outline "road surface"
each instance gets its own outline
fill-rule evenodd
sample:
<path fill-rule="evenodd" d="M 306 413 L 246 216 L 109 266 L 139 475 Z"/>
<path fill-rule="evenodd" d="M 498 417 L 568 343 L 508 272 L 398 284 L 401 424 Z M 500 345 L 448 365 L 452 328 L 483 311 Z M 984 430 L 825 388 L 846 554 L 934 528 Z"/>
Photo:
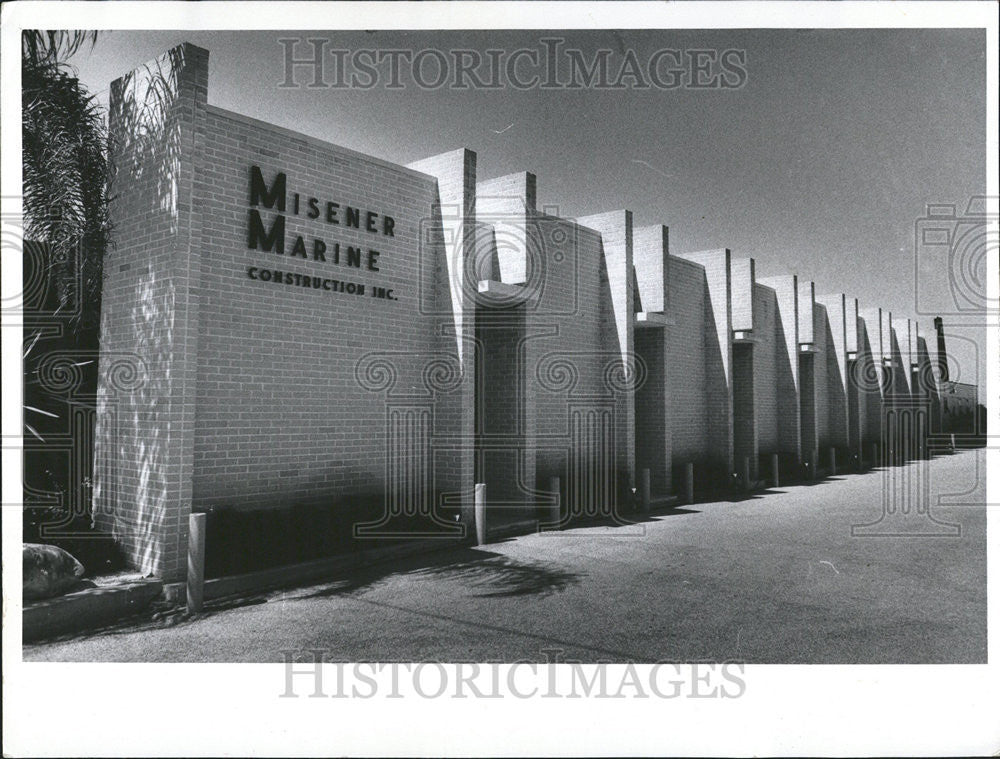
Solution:
<path fill-rule="evenodd" d="M 984 662 L 986 658 L 986 542 L 985 459 L 982 451 L 969 451 L 891 470 L 839 476 L 813 485 L 785 487 L 742 500 L 705 503 L 654 515 L 635 527 L 583 527 L 556 534 L 529 535 L 478 548 L 453 549 L 373 567 L 344 579 L 207 608 L 203 616 L 178 622 L 148 621 L 24 648 L 25 660 L 281 662 L 284 651 L 323 649 L 325 661 L 543 661 L 557 649 L 565 659 L 583 661 L 739 661 L 759 663 L 875 663 Z M 926 473 L 930 514 L 915 512 L 916 497 L 910 497 L 910 513 L 883 513 L 883 491 L 901 493 Z M 940 495 L 971 490 L 976 492 L 955 498 L 957 505 L 937 504 Z"/>

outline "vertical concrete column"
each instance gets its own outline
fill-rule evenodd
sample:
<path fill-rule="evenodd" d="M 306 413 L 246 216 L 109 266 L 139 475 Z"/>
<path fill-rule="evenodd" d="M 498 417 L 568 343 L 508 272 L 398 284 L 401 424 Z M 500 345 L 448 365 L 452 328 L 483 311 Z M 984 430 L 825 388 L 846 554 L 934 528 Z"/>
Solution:
<path fill-rule="evenodd" d="M 685 501 L 690 504 L 694 502 L 694 467 L 693 463 L 687 463 L 685 469 Z"/>
<path fill-rule="evenodd" d="M 166 580 L 182 580 L 187 570 L 188 519 L 192 496 L 202 216 L 197 196 L 208 85 L 208 51 L 186 43 L 111 85 L 109 116 L 112 149 L 109 155 L 117 189 L 108 209 L 119 245 L 107 254 L 104 265 L 95 458 L 94 520 L 98 528 L 115 536 L 132 567 Z M 149 71 L 156 71 L 161 80 L 154 90 Z"/>
<path fill-rule="evenodd" d="M 552 495 L 554 500 L 550 508 L 548 519 L 553 530 L 556 529 L 562 520 L 561 485 L 560 477 L 556 476 L 552 476 L 549 480 L 549 486 L 548 490 Z"/>
<path fill-rule="evenodd" d="M 486 483 L 476 483 L 474 487 L 474 505 L 475 527 L 476 539 L 477 545 L 482 545 L 486 543 Z"/>
<path fill-rule="evenodd" d="M 772 454 L 771 459 L 772 486 L 776 488 L 780 487 L 779 464 L 779 458 L 778 454 Z"/>
<path fill-rule="evenodd" d="M 830 475 L 832 476 L 837 473 L 836 455 L 836 448 L 831 446 L 828 451 L 829 459 L 829 465 Z"/>
<path fill-rule="evenodd" d="M 190 513 L 189 518 L 188 560 L 186 584 L 187 608 L 189 612 L 201 612 L 203 605 L 205 570 L 205 548 L 207 515 L 203 513 Z"/>

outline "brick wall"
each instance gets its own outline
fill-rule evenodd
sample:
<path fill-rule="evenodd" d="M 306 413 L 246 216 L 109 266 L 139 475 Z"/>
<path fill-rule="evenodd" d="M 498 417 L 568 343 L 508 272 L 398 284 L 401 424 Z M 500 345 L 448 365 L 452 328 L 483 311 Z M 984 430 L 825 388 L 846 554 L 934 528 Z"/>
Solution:
<path fill-rule="evenodd" d="M 751 258 L 734 258 L 731 262 L 732 329 L 737 331 L 752 330 L 755 324 L 754 311 L 755 260 Z"/>
<path fill-rule="evenodd" d="M 710 486 L 728 486 L 733 469 L 732 364 L 732 324 L 731 255 L 728 249 L 679 254 L 678 257 L 703 266 L 708 297 L 704 301 L 704 328 L 703 332 L 705 369 L 705 406 L 704 433 L 708 440 Z"/>
<path fill-rule="evenodd" d="M 882 373 L 880 366 L 879 337 L 879 318 L 877 312 L 866 310 L 863 316 L 859 316 L 859 366 L 856 374 L 862 399 L 861 405 L 865 408 L 865 424 L 863 430 L 862 441 L 864 446 L 863 455 L 867 460 L 872 455 L 869 449 L 871 444 L 880 442 L 881 428 L 882 390 L 881 391 Z"/>
<path fill-rule="evenodd" d="M 116 494 L 119 507 L 113 523 L 137 566 L 167 578 L 183 575 L 187 516 L 192 505 L 243 509 L 318 502 L 337 505 L 344 515 L 340 530 L 382 516 L 385 509 L 436 510 L 442 496 L 457 501 L 469 496 L 471 468 L 453 446 L 435 447 L 434 439 L 472 438 L 471 375 L 465 357 L 472 326 L 455 313 L 463 298 L 451 289 L 439 181 L 430 175 L 366 156 L 207 105 L 207 52 L 185 45 L 166 61 L 177 71 L 178 93 L 166 114 L 162 137 L 114 156 L 126 191 L 111 212 L 123 244 L 112 259 L 105 291 L 103 352 L 133 351 L 143 359 L 149 380 L 120 417 L 115 452 L 104 445 L 98 473 L 115 467 L 115 481 L 102 477 L 102 498 Z M 285 209 L 257 207 L 266 230 L 279 215 L 285 218 L 285 251 L 248 249 L 251 166 L 272 189 L 279 172 L 287 175 Z M 452 166 L 454 181 L 442 183 L 447 197 L 458 195 L 467 214 L 475 166 L 462 152 L 441 161 Z M 337 225 L 324 216 L 308 219 L 310 197 L 341 204 Z M 112 129 L 135 135 L 129 109 L 115 107 Z M 362 266 L 347 266 L 347 245 L 364 250 Z M 311 286 L 278 283 L 274 271 L 296 275 Z M 362 209 L 358 228 L 348 225 L 346 206 Z M 376 288 L 392 288 L 392 298 L 373 298 Z M 338 283 L 354 283 L 356 294 L 337 291 Z M 305 239 L 304 251 L 293 244 L 299 234 Z M 300 193 L 298 215 L 293 211 L 294 193 Z M 314 247 L 313 239 L 325 241 L 326 251 Z M 395 221 L 387 234 L 385 216 Z"/>
<path fill-rule="evenodd" d="M 687 463 L 694 463 L 696 483 L 699 488 L 727 484 L 732 468 L 732 400 L 727 369 L 731 362 L 731 345 L 725 325 L 728 320 L 726 261 L 725 254 L 703 256 L 712 267 L 711 274 L 704 263 L 672 255 L 668 256 L 668 281 L 671 324 L 667 328 L 669 378 L 671 398 L 673 477 L 677 481 Z M 710 277 L 721 292 L 722 344 L 710 287 Z"/>
<path fill-rule="evenodd" d="M 388 476 L 383 467 L 388 440 L 387 409 L 396 396 L 418 397 L 431 408 L 461 401 L 462 382 L 445 382 L 443 391 L 426 372 L 429 359 L 460 376 L 451 301 L 440 241 L 433 210 L 438 200 L 437 181 L 426 175 L 287 133 L 211 108 L 206 116 L 205 159 L 199 201 L 207 220 L 201 245 L 206 262 L 200 283 L 198 410 L 195 440 L 195 503 L 246 507 L 381 494 Z M 268 182 L 280 172 L 287 174 L 288 190 L 390 215 L 396 222 L 391 236 L 286 214 L 286 248 L 295 235 L 379 251 L 378 272 L 335 264 L 331 250 L 325 262 L 247 249 L 247 188 L 250 166 L 257 164 Z M 366 296 L 287 286 L 248 279 L 248 265 L 365 284 Z M 368 354 L 397 374 L 395 385 L 382 391 L 356 376 L 358 362 Z M 436 415 L 434 435 L 460 433 L 460 419 Z M 380 300 L 367 295 L 376 287 L 392 288 L 397 300 Z"/>
<path fill-rule="evenodd" d="M 527 380 L 523 353 L 525 328 L 525 305 L 500 309 L 481 306 L 476 311 L 477 377 L 476 400 L 476 464 L 475 481 L 485 483 L 488 507 L 500 518 L 523 516 L 526 510 L 533 510 L 535 498 L 531 495 L 535 484 L 533 478 L 529 481 L 525 474 L 525 454 L 527 450 L 524 400 Z M 530 463 L 533 471 L 534 459 Z"/>
<path fill-rule="evenodd" d="M 777 433 L 779 450 L 790 463 L 796 465 L 801 461 L 801 415 L 799 340 L 799 283 L 796 275 L 786 275 L 758 280 L 759 283 L 773 290 L 776 307 L 775 320 L 775 368 L 777 399 Z"/>
<path fill-rule="evenodd" d="M 185 43 L 154 62 L 165 75 L 160 108 L 145 100 L 148 82 L 141 72 L 112 83 L 109 124 L 112 135 L 114 175 L 110 212 L 119 244 L 106 255 L 102 302 L 101 351 L 95 455 L 94 511 L 96 526 L 115 535 L 130 562 L 144 572 L 171 579 L 183 575 L 192 488 L 198 310 L 198 282 L 202 271 L 201 228 L 206 216 L 197 200 L 195 182 L 200 161 L 207 97 L 207 51 Z"/>
<path fill-rule="evenodd" d="M 439 404 L 436 413 L 444 429 L 461 430 L 463 435 L 469 436 L 474 425 L 476 358 L 474 339 L 478 280 L 490 278 L 479 274 L 492 263 L 491 254 L 495 254 L 483 241 L 483 226 L 477 222 L 476 196 L 477 158 L 475 152 L 462 148 L 410 164 L 407 168 L 432 176 L 437 180 L 439 229 L 433 224 L 429 225 L 443 240 L 446 265 L 437 267 L 435 314 L 440 323 L 441 337 L 453 340 L 463 377 L 467 378 L 455 392 L 460 396 L 457 402 Z M 464 523 L 471 528 L 474 519 L 473 462 L 475 454 L 473 446 L 452 446 L 438 456 L 435 467 L 448 482 L 459 483 Z M 450 315 L 454 329 L 449 328 L 447 320 Z"/>
<path fill-rule="evenodd" d="M 592 229 L 561 219 L 536 212 L 532 228 L 537 235 L 536 248 L 544 253 L 549 271 L 539 298 L 526 317 L 528 396 L 534 407 L 534 438 L 537 449 L 535 478 L 541 486 L 552 476 L 560 476 L 570 507 L 585 512 L 607 510 L 618 504 L 630 482 L 629 452 L 634 446 L 632 393 L 621 373 L 622 355 L 601 235 Z"/>
<path fill-rule="evenodd" d="M 781 325 L 775 289 L 757 283 L 754 287 L 754 324 L 753 328 L 754 346 L 754 401 L 756 412 L 759 455 L 782 452 L 779 431 L 779 403 L 779 399 L 787 390 L 779 381 L 778 375 L 779 357 L 779 345 L 783 349 L 783 335 L 778 331 Z M 786 383 L 791 379 L 786 375 Z"/>
<path fill-rule="evenodd" d="M 719 250 L 669 256 L 666 226 L 632 229 L 632 213 L 622 210 L 569 221 L 538 207 L 536 177 L 528 171 L 477 182 L 476 154 L 463 148 L 402 167 L 208 105 L 208 52 L 183 44 L 156 62 L 167 77 L 166 99 L 157 107 L 142 102 L 142 77 L 117 81 L 110 96 L 117 192 L 110 211 L 120 240 L 106 264 L 95 476 L 95 520 L 118 538 L 135 566 L 171 580 L 184 574 L 188 512 L 200 507 L 255 508 L 324 502 L 342 509 L 341 530 L 380 519 L 388 509 L 437 513 L 442 504 L 460 505 L 466 528 L 471 524 L 473 477 L 488 481 L 492 502 L 531 512 L 551 476 L 559 476 L 575 509 L 606 510 L 636 484 L 636 467 L 652 470 L 654 493 L 669 491 L 675 469 L 695 462 L 699 487 L 727 485 L 743 458 L 774 452 L 797 459 L 821 448 L 879 440 L 884 391 L 909 396 L 916 382 L 911 363 L 930 374 L 933 361 L 915 323 L 874 308 L 861 319 L 855 300 L 839 295 L 816 302 L 814 285 L 791 276 L 756 281 L 754 261 Z M 492 302 L 478 291 L 481 279 L 507 286 L 518 304 Z M 283 219 L 284 248 L 263 238 Z M 274 197 L 252 197 L 254 175 Z"/>
<path fill-rule="evenodd" d="M 636 390 L 636 471 L 647 468 L 651 471 L 651 492 L 654 497 L 671 493 L 673 488 L 672 415 L 672 396 L 670 378 L 670 328 L 666 325 L 638 328 L 635 332 L 635 350 L 646 366 L 647 376 L 645 383 Z M 635 273 L 637 309 L 647 312 L 662 313 L 672 320 L 669 290 L 669 238 L 667 226 L 655 225 L 633 229 L 633 260 Z"/>
<path fill-rule="evenodd" d="M 754 311 L 755 263 L 753 258 L 735 259 L 731 259 L 731 287 L 732 319 L 731 330 L 741 338 L 732 345 L 733 446 L 734 470 L 743 476 L 745 463 L 749 464 L 749 474 L 751 478 L 757 477 L 759 436 L 758 429 L 758 413 L 756 405 L 758 378 L 756 367 L 757 354 L 756 337 L 754 330 L 757 321 Z"/>
<path fill-rule="evenodd" d="M 805 461 L 815 455 L 819 446 L 820 427 L 822 414 L 819 408 L 819 394 L 824 385 L 817 380 L 817 374 L 825 371 L 825 365 L 817 356 L 816 316 L 815 312 L 814 283 L 810 281 L 798 281 L 798 325 L 799 357 L 801 440 L 801 454 Z"/>
<path fill-rule="evenodd" d="M 662 225 L 646 226 L 633 229 L 633 259 L 642 311 L 670 313 L 669 294 L 667 286 L 667 262 L 666 257 L 669 250 L 669 239 L 668 228 Z"/>
<path fill-rule="evenodd" d="M 616 406 L 617 444 L 616 468 L 623 480 L 622 486 L 635 487 L 635 404 L 634 381 L 630 380 L 630 376 L 637 380 L 640 369 L 636 364 L 634 339 L 636 282 L 633 260 L 633 232 L 632 213 L 627 210 L 619 210 L 575 219 L 577 223 L 600 234 L 608 298 L 602 298 L 603 330 L 607 333 L 609 326 L 614 334 L 604 334 L 605 345 L 613 351 L 616 345 L 620 356 L 618 371 L 622 381 L 620 387 L 613 393 Z M 606 313 L 610 305 L 611 314 Z"/>
<path fill-rule="evenodd" d="M 750 477 L 756 477 L 758 460 L 758 443 L 755 400 L 757 380 L 755 376 L 755 346 L 749 343 L 738 343 L 733 345 L 733 383 L 733 446 L 734 470 L 744 476 L 744 462 L 749 464 Z"/>
<path fill-rule="evenodd" d="M 818 300 L 826 311 L 827 380 L 828 422 L 827 444 L 842 449 L 841 456 L 845 455 L 848 444 L 847 350 L 847 336 L 848 328 L 846 295 L 841 294 L 822 296 Z"/>
<path fill-rule="evenodd" d="M 814 375 L 816 404 L 816 426 L 817 444 L 825 457 L 825 449 L 832 445 L 830 418 L 831 410 L 831 401 L 829 379 L 832 348 L 829 324 L 826 308 L 817 302 L 813 310 L 814 319 L 813 326 L 815 352 L 814 363 L 815 371 Z"/>

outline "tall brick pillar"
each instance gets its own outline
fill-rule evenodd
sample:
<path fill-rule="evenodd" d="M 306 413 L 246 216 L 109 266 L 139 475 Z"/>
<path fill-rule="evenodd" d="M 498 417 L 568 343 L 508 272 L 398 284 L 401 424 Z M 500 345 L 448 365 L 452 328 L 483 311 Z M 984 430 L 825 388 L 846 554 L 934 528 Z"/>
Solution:
<path fill-rule="evenodd" d="M 477 291 L 479 257 L 476 215 L 476 152 L 463 148 L 412 163 L 407 167 L 434 176 L 438 181 L 438 203 L 447 263 L 439 272 L 439 278 L 446 278 L 434 289 L 440 301 L 434 305 L 436 314 L 451 314 L 454 331 L 443 327 L 442 349 L 448 351 L 452 346 L 457 353 L 464 377 L 475 378 L 475 303 Z M 456 414 L 461 416 L 458 426 L 468 442 L 452 455 L 453 463 L 450 480 L 460 484 L 463 521 L 468 527 L 474 523 L 474 447 L 471 442 L 474 426 L 475 381 L 466 381 L 461 386 L 462 397 L 460 405 L 447 404 L 438 415 Z"/>
<path fill-rule="evenodd" d="M 601 236 L 613 312 L 607 325 L 613 332 L 622 357 L 623 385 L 621 391 L 616 394 L 617 454 L 616 466 L 625 486 L 636 487 L 635 418 L 635 393 L 632 379 L 637 371 L 634 340 L 634 311 L 633 231 L 632 212 L 627 210 L 617 210 L 576 219 L 577 223 L 599 232 Z"/>
<path fill-rule="evenodd" d="M 733 438 L 733 467 L 742 476 L 748 473 L 752 479 L 757 477 L 759 444 L 758 423 L 758 411 L 756 407 L 757 377 L 755 343 L 759 336 L 758 319 L 754 309 L 755 263 L 753 258 L 732 259 L 731 266 L 732 334 L 732 348 Z M 749 462 L 749 472 L 742 471 L 745 459 Z"/>
<path fill-rule="evenodd" d="M 729 482 L 734 471 L 733 450 L 733 387 L 732 382 L 733 328 L 731 251 L 727 249 L 678 254 L 679 258 L 704 266 L 709 298 L 705 329 L 706 367 L 705 371 L 707 407 L 706 433 L 708 438 L 714 477 L 718 486 Z"/>
<path fill-rule="evenodd" d="M 654 497 L 669 494 L 673 491 L 672 472 L 672 403 L 670 382 L 669 349 L 671 314 L 669 303 L 669 235 L 667 226 L 654 225 L 633 229 L 633 256 L 636 285 L 636 312 L 647 317 L 641 322 L 636 322 L 634 335 L 635 349 L 646 365 L 647 379 L 635 392 L 637 411 L 635 415 L 636 470 L 651 469 L 651 489 Z M 660 315 L 661 319 L 655 320 L 649 315 Z"/>
<path fill-rule="evenodd" d="M 113 190 L 110 214 L 118 242 L 104 263 L 94 502 L 95 523 L 115 536 L 133 567 L 169 581 L 182 578 L 186 572 L 187 526 L 191 505 L 196 372 L 201 215 L 192 201 L 207 99 L 208 51 L 185 43 L 112 84 L 109 117 Z"/>
<path fill-rule="evenodd" d="M 826 343 L 828 422 L 828 443 L 845 453 L 849 452 L 850 436 L 850 408 L 848 369 L 849 353 L 848 336 L 849 332 L 856 336 L 856 325 L 848 321 L 848 297 L 842 293 L 828 295 L 817 297 L 817 302 L 825 308 L 827 316 L 825 343 Z"/>
<path fill-rule="evenodd" d="M 777 389 L 775 412 L 777 416 L 776 433 L 779 451 L 786 460 L 781 463 L 786 466 L 793 464 L 797 466 L 802 463 L 801 430 L 801 381 L 799 355 L 800 330 L 799 297 L 800 286 L 796 274 L 757 279 L 760 284 L 772 288 L 775 293 L 777 332 L 775 340 L 776 354 L 775 370 Z"/>

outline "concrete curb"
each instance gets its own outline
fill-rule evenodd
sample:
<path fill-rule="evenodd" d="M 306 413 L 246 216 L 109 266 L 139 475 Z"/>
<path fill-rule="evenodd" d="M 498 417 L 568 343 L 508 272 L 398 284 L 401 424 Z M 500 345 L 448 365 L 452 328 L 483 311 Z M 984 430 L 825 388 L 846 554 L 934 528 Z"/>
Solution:
<path fill-rule="evenodd" d="M 140 611 L 162 594 L 163 584 L 156 580 L 139 580 L 119 585 L 84 589 L 55 598 L 29 603 L 24 606 L 22 614 L 22 638 L 25 643 L 67 632 L 74 632 L 109 623 L 123 617 Z"/>

